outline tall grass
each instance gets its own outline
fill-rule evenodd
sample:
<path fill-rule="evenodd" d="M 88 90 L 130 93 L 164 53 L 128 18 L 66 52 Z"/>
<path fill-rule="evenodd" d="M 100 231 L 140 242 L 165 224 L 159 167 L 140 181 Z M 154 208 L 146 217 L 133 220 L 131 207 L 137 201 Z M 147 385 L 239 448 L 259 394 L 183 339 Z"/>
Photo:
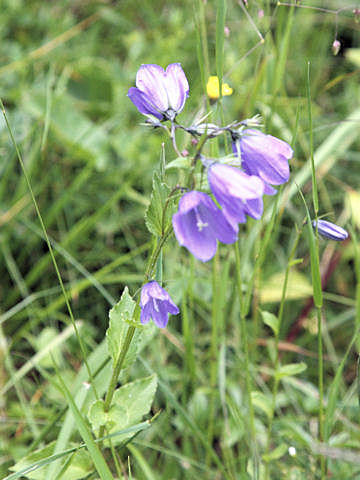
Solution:
<path fill-rule="evenodd" d="M 0 122 L 0 270 L 0 477 L 45 479 L 178 478 L 230 479 L 353 478 L 360 474 L 358 405 L 359 293 L 359 123 L 359 34 L 355 5 L 339 2 L 288 2 L 174 1 L 90 2 L 5 0 L 2 10 L 0 79 L 3 113 Z M 179 247 L 170 232 L 152 240 L 143 218 L 149 204 L 154 170 L 172 187 L 186 182 L 187 175 L 162 129 L 150 130 L 138 124 L 143 120 L 126 96 L 141 63 L 167 64 L 180 61 L 190 83 L 190 96 L 180 119 L 187 126 L 209 113 L 208 122 L 225 124 L 261 113 L 265 131 L 289 142 L 295 150 L 290 181 L 273 197 L 266 197 L 264 214 L 260 222 L 249 220 L 242 227 L 235 249 L 222 244 L 212 262 L 203 264 Z M 166 330 L 149 331 L 131 366 L 124 349 L 133 327 L 122 333 L 117 363 L 106 345 L 105 333 L 109 325 L 108 313 L 127 287 L 136 300 L 146 272 L 163 281 L 182 314 L 171 318 Z M 310 220 L 322 216 L 349 229 L 351 238 L 340 245 L 324 239 L 310 229 Z M 209 74 L 233 87 L 233 94 L 211 102 L 205 93 Z M 209 156 L 230 154 L 230 145 L 217 138 L 202 151 Z M 121 422 L 127 415 L 136 420 L 116 431 L 100 418 L 101 403 L 111 422 Z M 138 393 L 132 409 L 119 401 L 126 387 Z M 179 151 L 194 148 L 185 135 L 178 135 Z M 330 49 L 336 37 L 342 48 L 336 57 Z M 115 329 L 116 307 L 109 317 Z"/>

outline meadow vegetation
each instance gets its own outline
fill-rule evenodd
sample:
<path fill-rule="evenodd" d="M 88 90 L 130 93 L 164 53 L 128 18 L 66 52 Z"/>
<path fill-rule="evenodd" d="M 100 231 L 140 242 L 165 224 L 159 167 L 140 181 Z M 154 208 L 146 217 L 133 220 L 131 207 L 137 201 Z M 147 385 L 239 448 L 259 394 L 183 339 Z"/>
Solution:
<path fill-rule="evenodd" d="M 273 2 L 268 0 L 156 0 L 56 0 L 2 0 L 0 20 L 0 96 L 3 103 L 0 130 L 0 478 L 49 480 L 106 479 L 337 479 L 360 478 L 360 443 L 358 357 L 360 346 L 360 81 L 360 3 L 346 0 Z M 180 61 L 191 90 L 178 122 L 189 127 L 208 113 L 207 121 L 221 126 L 261 115 L 263 131 L 287 142 L 294 150 L 289 181 L 278 188 L 277 196 L 264 196 L 264 212 L 260 220 L 249 219 L 240 226 L 237 247 L 221 244 L 210 262 L 201 262 L 179 245 L 171 231 L 156 262 L 156 279 L 162 281 L 181 313 L 170 317 L 166 329 L 158 329 L 151 321 L 138 335 L 136 323 L 139 295 L 157 241 L 153 226 L 143 220 L 154 189 L 164 195 L 158 174 L 170 189 L 187 181 L 187 163 L 177 155 L 165 130 L 140 124 L 145 120 L 126 95 L 141 64 L 167 65 Z M 350 236 L 341 243 L 313 233 L 310 220 L 318 216 L 344 227 Z M 210 75 L 220 76 L 233 92 L 219 99 L 209 99 L 205 86 Z M 230 154 L 230 144 L 221 136 L 204 145 L 204 156 L 220 158 Z M 186 132 L 177 132 L 178 150 L 193 156 L 196 148 Z M 117 375 L 112 371 L 133 327 L 135 338 Z"/>

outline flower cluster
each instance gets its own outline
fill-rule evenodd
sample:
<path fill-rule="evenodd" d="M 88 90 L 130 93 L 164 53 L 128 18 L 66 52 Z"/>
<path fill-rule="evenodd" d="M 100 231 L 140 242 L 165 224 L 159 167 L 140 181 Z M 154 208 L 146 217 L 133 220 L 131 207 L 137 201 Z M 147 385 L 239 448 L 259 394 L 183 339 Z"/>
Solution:
<path fill-rule="evenodd" d="M 184 193 L 179 202 L 178 211 L 173 215 L 172 222 L 175 235 L 180 245 L 185 247 L 198 259 L 204 262 L 208 261 L 215 255 L 218 241 L 227 244 L 236 242 L 239 231 L 239 224 L 245 223 L 247 216 L 260 220 L 263 210 L 263 195 L 275 195 L 276 189 L 272 186 L 278 186 L 288 181 L 290 173 L 289 162 L 293 154 L 291 147 L 285 142 L 277 138 L 250 127 L 252 122 L 233 123 L 225 127 L 219 127 L 214 124 L 204 124 L 188 127 L 178 125 L 176 117 L 183 109 L 189 93 L 188 82 L 179 62 L 168 65 L 166 69 L 154 64 L 142 65 L 136 74 L 136 86 L 129 89 L 128 96 L 140 112 L 145 115 L 152 125 L 159 126 L 168 120 L 171 124 L 170 134 L 176 151 L 175 130 L 180 128 L 193 136 L 195 144 L 199 136 L 206 135 L 207 140 L 222 134 L 230 134 L 234 156 L 230 165 L 221 160 L 216 161 L 207 159 L 197 152 L 194 163 L 200 158 L 207 171 L 208 192 L 194 190 Z M 177 314 L 178 309 L 169 296 L 154 280 L 142 287 L 141 296 L 141 322 L 145 323 L 152 319 L 161 328 L 167 324 L 168 313 Z M 210 77 L 207 87 L 215 101 L 219 96 L 219 82 L 217 77 Z M 230 95 L 233 91 L 223 82 L 222 95 Z"/>

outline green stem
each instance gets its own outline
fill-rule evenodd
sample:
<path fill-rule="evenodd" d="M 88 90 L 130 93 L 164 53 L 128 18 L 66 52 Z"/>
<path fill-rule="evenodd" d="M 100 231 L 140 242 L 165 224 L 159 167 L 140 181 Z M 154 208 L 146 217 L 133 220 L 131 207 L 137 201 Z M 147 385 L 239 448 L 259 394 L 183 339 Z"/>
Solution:
<path fill-rule="evenodd" d="M 316 171 L 314 157 L 311 98 L 310 81 L 310 63 L 308 63 L 307 76 L 307 94 L 308 106 L 309 128 L 310 156 L 311 161 L 312 183 L 313 205 L 316 223 L 316 232 L 314 241 L 312 246 L 313 252 L 311 252 L 311 262 L 314 291 L 314 301 L 317 312 L 318 336 L 318 377 L 319 399 L 319 416 L 318 420 L 319 428 L 319 441 L 323 443 L 324 437 L 323 395 L 323 358 L 321 312 L 323 300 L 322 297 L 322 290 L 319 263 L 319 250 L 318 215 L 319 209 L 318 194 L 316 176 Z M 322 454 L 320 460 L 321 479 L 324 480 L 326 477 L 326 472 L 327 468 L 325 458 Z M 309 217 L 307 222 L 310 222 Z"/>
<path fill-rule="evenodd" d="M 318 420 L 319 426 L 319 440 L 321 444 L 324 440 L 324 415 L 323 400 L 324 396 L 323 389 L 323 357 L 322 334 L 322 320 L 321 307 L 317 307 L 317 316 L 318 338 L 318 378 L 319 400 L 319 416 Z M 321 479 L 325 480 L 326 476 L 326 460 L 324 455 L 320 455 Z"/>
<path fill-rule="evenodd" d="M 253 457 L 254 471 L 254 479 L 258 478 L 258 458 L 256 440 L 256 434 L 254 416 L 254 407 L 252 401 L 252 385 L 249 364 L 248 336 L 247 332 L 246 317 L 246 306 L 242 289 L 241 266 L 239 248 L 239 243 L 238 240 L 235 244 L 236 270 L 237 288 L 240 301 L 240 323 L 241 339 L 244 358 L 244 365 L 246 388 L 246 397 L 248 406 L 251 452 Z"/>
<path fill-rule="evenodd" d="M 118 380 L 119 375 L 126 355 L 130 346 L 132 340 L 136 329 L 134 326 L 129 326 L 123 346 L 119 354 L 119 356 L 116 362 L 107 392 L 104 403 L 104 411 L 108 413 L 114 393 Z"/>
<path fill-rule="evenodd" d="M 276 399 L 280 382 L 278 372 L 280 365 L 280 361 L 279 342 L 281 330 L 286 294 L 290 270 L 296 251 L 301 234 L 299 230 L 295 239 L 294 244 L 291 250 L 288 261 L 285 275 L 278 315 L 278 327 L 275 336 L 275 349 L 274 372 L 274 382 L 272 394 L 272 399 L 270 412 L 267 433 L 267 439 L 265 452 L 267 456 L 270 452 L 272 428 L 276 405 Z M 265 478 L 269 479 L 269 462 L 266 462 L 265 469 Z"/>
<path fill-rule="evenodd" d="M 136 330 L 136 326 L 129 326 L 124 342 L 123 346 L 116 361 L 105 398 L 104 403 L 104 411 L 108 412 L 111 406 L 111 404 L 123 363 L 130 346 Z M 163 245 L 171 233 L 171 229 L 160 238 L 157 246 L 151 256 L 144 276 L 145 278 L 144 282 L 146 282 L 156 266 L 157 261 L 161 253 Z M 135 308 L 134 319 L 135 324 L 138 323 L 140 316 L 140 308 L 138 303 Z M 99 435 L 100 439 L 104 435 L 105 429 L 104 425 L 100 427 Z"/>
<path fill-rule="evenodd" d="M 147 281 L 152 275 L 156 266 L 157 261 L 163 247 L 165 243 L 172 233 L 172 227 L 170 227 L 159 240 L 157 245 L 153 253 L 152 254 L 147 266 L 145 273 L 145 281 Z"/>
<path fill-rule="evenodd" d="M 206 21 L 205 8 L 203 0 L 198 0 L 198 6 L 197 25 L 197 29 L 199 37 L 198 47 L 199 65 L 202 72 L 202 81 L 205 95 L 206 93 L 206 82 L 210 74 L 210 66 L 208 45 L 207 36 Z M 207 105 L 209 109 L 209 100 L 206 95 Z"/>
<path fill-rule="evenodd" d="M 211 329 L 210 359 L 210 391 L 209 414 L 209 418 L 207 436 L 208 445 L 212 445 L 214 428 L 215 405 L 217 377 L 218 343 L 218 309 L 219 303 L 218 301 L 219 297 L 217 293 L 218 289 L 217 278 L 218 280 L 218 253 L 215 254 L 212 266 L 212 286 L 213 296 L 212 294 L 213 302 L 212 308 Z M 211 459 L 209 453 L 207 452 L 205 463 L 208 467 Z"/>
<path fill-rule="evenodd" d="M 31 183 L 26 171 L 24 163 L 11 129 L 2 100 L 0 98 L 0 105 L 9 133 L 11 140 L 16 152 L 17 157 L 24 175 L 30 194 L 33 203 L 44 235 L 45 239 L 52 261 L 64 299 L 75 333 L 78 340 L 84 361 L 94 393 L 97 399 L 99 398 L 97 392 L 94 382 L 93 376 L 87 361 L 87 356 L 83 342 L 77 328 L 73 313 L 70 304 L 55 257 L 39 208 L 32 188 Z"/>
<path fill-rule="evenodd" d="M 104 412 L 108 412 L 110 408 L 112 399 L 114 394 L 125 357 L 128 351 L 136 329 L 137 328 L 133 326 L 129 326 L 125 339 L 124 344 L 120 352 L 117 360 L 115 364 L 113 372 L 111 377 L 110 382 L 106 395 L 104 403 Z M 99 434 L 99 438 L 104 437 L 105 427 L 103 424 L 100 429 Z M 139 309 L 138 305 L 135 309 Z"/>

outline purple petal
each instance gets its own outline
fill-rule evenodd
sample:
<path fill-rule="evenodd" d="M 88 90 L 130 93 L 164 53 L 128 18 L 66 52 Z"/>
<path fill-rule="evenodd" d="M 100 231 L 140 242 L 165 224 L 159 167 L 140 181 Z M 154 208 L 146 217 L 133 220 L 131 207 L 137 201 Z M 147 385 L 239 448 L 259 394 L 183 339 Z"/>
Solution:
<path fill-rule="evenodd" d="M 175 315 L 179 314 L 180 310 L 179 309 L 169 296 L 167 303 L 166 301 L 166 306 L 167 310 L 170 314 Z"/>
<path fill-rule="evenodd" d="M 264 191 L 264 185 L 260 178 L 256 176 L 250 176 L 238 169 L 238 168 L 217 163 L 209 168 L 209 182 L 212 190 L 216 198 L 215 191 L 241 200 L 254 199 L 263 195 Z"/>
<path fill-rule="evenodd" d="M 166 69 L 166 75 L 164 79 L 167 93 L 168 97 L 169 105 L 175 112 L 180 112 L 183 108 L 187 97 L 189 92 L 189 84 L 180 64 L 181 63 L 174 63 L 169 65 Z"/>
<path fill-rule="evenodd" d="M 261 217 L 263 205 L 261 198 L 264 192 L 264 182 L 258 177 L 248 175 L 237 168 L 226 165 L 218 164 L 214 164 L 209 168 L 208 175 L 208 179 L 210 187 L 215 197 L 223 209 L 225 215 L 232 224 L 239 223 L 244 223 L 246 220 L 245 213 L 257 219 Z"/>
<path fill-rule="evenodd" d="M 165 112 L 169 107 L 168 99 L 165 82 L 165 71 L 159 65 L 151 64 L 141 65 L 136 76 L 136 85 L 146 96 L 157 109 L 161 112 Z"/>
<path fill-rule="evenodd" d="M 146 324 L 147 323 L 151 320 L 152 316 L 152 307 L 151 303 L 148 303 L 148 304 L 141 308 L 140 320 L 142 324 Z"/>
<path fill-rule="evenodd" d="M 211 235 L 210 229 L 204 229 L 201 231 L 196 227 L 197 219 L 194 211 L 191 211 L 185 215 L 178 211 L 173 217 L 173 226 L 175 235 L 180 245 L 185 247 L 198 259 L 204 262 L 208 261 L 216 254 L 217 242 L 215 237 Z"/>
<path fill-rule="evenodd" d="M 217 246 L 217 238 L 224 243 L 235 243 L 237 236 L 237 226 L 232 226 L 209 196 L 201 192 L 192 191 L 187 193 L 180 199 L 178 212 L 173 217 L 173 226 L 175 235 L 180 245 L 185 246 L 195 257 L 204 262 L 210 260 L 215 254 Z"/>
<path fill-rule="evenodd" d="M 156 117 L 160 120 L 163 120 L 163 115 L 157 111 L 155 107 L 149 102 L 147 96 L 141 91 L 135 87 L 131 87 L 129 90 L 127 95 L 140 112 L 145 115 L 152 115 Z"/>
<path fill-rule="evenodd" d="M 293 151 L 287 143 L 277 138 L 270 135 L 266 135 L 259 131 L 255 130 L 245 130 L 240 140 L 242 165 L 245 171 L 249 174 L 258 176 L 267 183 L 279 185 L 288 181 L 290 173 L 288 161 L 293 156 Z M 233 147 L 236 152 L 236 145 L 234 142 Z"/>
<path fill-rule="evenodd" d="M 154 305 L 154 312 L 152 318 L 154 322 L 159 328 L 165 328 L 168 322 L 168 317 L 167 302 L 162 303 L 155 300 L 154 299 L 154 304 L 156 301 L 156 308 Z"/>
<path fill-rule="evenodd" d="M 265 182 L 264 189 L 264 194 L 267 195 L 272 195 L 270 196 L 277 194 L 277 190 L 270 185 L 266 183 Z"/>
<path fill-rule="evenodd" d="M 208 224 L 208 227 L 211 234 L 221 242 L 225 244 L 230 244 L 234 243 L 237 239 L 238 225 L 230 222 L 229 221 L 224 214 L 215 204 L 210 197 L 207 197 L 208 205 L 204 204 L 199 207 L 199 213 L 203 221 Z"/>
<path fill-rule="evenodd" d="M 348 236 L 348 232 L 341 227 L 325 220 L 318 220 L 318 230 L 319 234 L 326 238 L 337 241 L 345 240 Z M 316 227 L 316 221 L 312 221 L 312 225 L 315 230 Z"/>
<path fill-rule="evenodd" d="M 209 167 L 208 178 L 210 187 L 216 199 L 220 204 L 227 219 L 233 225 L 237 223 L 245 223 L 247 214 L 256 219 L 261 218 L 263 208 L 262 196 L 264 192 L 264 183 L 258 176 L 250 176 L 234 167 L 217 163 Z"/>
<path fill-rule="evenodd" d="M 245 208 L 245 213 L 251 217 L 257 220 L 261 218 L 263 211 L 263 202 L 262 197 L 258 199 L 250 200 L 246 201 Z"/>
<path fill-rule="evenodd" d="M 168 314 L 179 314 L 179 309 L 172 300 L 169 294 L 155 281 L 151 281 L 142 286 L 141 292 L 140 305 L 141 309 L 140 320 L 142 324 L 148 323 L 152 319 L 157 326 L 161 328 L 165 327 L 168 322 Z"/>

